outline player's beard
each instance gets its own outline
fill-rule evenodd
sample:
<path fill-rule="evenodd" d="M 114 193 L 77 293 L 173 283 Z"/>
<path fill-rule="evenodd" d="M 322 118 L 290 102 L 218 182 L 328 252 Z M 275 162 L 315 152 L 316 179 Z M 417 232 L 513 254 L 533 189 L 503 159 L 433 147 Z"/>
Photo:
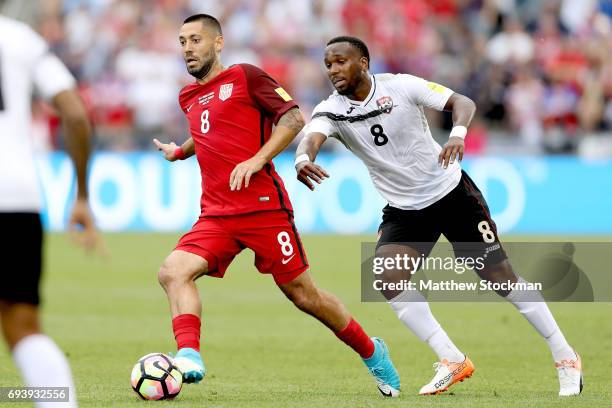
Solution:
<path fill-rule="evenodd" d="M 211 48 L 208 53 L 204 57 L 202 66 L 198 68 L 190 68 L 187 66 L 188 73 L 197 79 L 202 80 L 208 75 L 214 64 L 216 59 L 215 56 L 215 52 L 213 48 Z"/>
<path fill-rule="evenodd" d="M 348 95 L 352 95 L 354 90 L 354 88 L 347 87 L 341 90 L 336 89 L 339 95 L 347 96 Z"/>
<path fill-rule="evenodd" d="M 348 95 L 353 95 L 355 90 L 355 87 L 350 85 L 347 85 L 344 89 L 340 90 L 336 88 L 336 92 L 337 91 L 339 95 L 347 96 Z"/>
<path fill-rule="evenodd" d="M 346 79 L 345 78 L 346 84 L 343 89 L 339 89 L 334 86 L 334 87 L 338 93 L 339 94 L 345 96 L 349 95 L 353 95 L 356 88 L 355 84 L 352 82 L 350 82 Z"/>

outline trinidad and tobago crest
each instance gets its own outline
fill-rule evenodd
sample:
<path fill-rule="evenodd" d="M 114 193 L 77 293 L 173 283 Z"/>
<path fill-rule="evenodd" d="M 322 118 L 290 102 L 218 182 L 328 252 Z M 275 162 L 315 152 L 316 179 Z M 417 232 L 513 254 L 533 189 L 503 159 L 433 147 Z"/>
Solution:
<path fill-rule="evenodd" d="M 385 96 L 380 98 L 376 101 L 378 108 L 381 112 L 389 114 L 392 110 L 394 106 L 392 98 L 389 96 Z"/>

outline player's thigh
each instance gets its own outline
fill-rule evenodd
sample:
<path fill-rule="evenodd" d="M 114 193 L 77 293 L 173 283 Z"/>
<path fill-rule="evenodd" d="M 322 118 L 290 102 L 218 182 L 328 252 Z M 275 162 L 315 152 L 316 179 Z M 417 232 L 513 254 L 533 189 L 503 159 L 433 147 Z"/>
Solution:
<path fill-rule="evenodd" d="M 387 284 L 392 284 L 410 280 L 412 275 L 416 271 L 414 265 L 418 265 L 417 260 L 428 256 L 441 234 L 437 220 L 431 207 L 420 210 L 403 210 L 387 206 L 383 210 L 383 220 L 379 228 L 379 236 L 376 247 L 375 260 L 384 271 L 376 277 L 385 283 L 382 293 L 388 299 L 392 299 L 401 293 L 401 291 L 388 289 Z"/>
<path fill-rule="evenodd" d="M 283 284 L 291 281 L 308 269 L 308 260 L 298 232 L 294 222 L 292 213 L 284 210 L 276 210 L 256 213 L 240 217 L 234 221 L 240 224 L 236 235 L 241 244 L 251 249 L 255 254 L 255 265 L 261 273 L 272 274 L 277 284 Z"/>
<path fill-rule="evenodd" d="M 39 287 L 42 268 L 42 253 L 43 233 L 42 224 L 38 213 L 0 213 L 0 232 L 6 238 L 2 240 L 4 254 L 3 265 L 0 271 L 0 277 L 3 281 L 0 285 L 0 299 L 9 303 L 24 303 L 34 305 L 38 305 L 40 301 L 39 292 Z"/>
<path fill-rule="evenodd" d="M 492 218 L 487 204 L 482 194 L 475 184 L 464 171 L 459 186 L 440 201 L 440 215 L 443 219 L 442 226 L 442 232 L 452 244 L 456 257 L 467 258 L 481 258 L 477 264 L 485 264 L 485 269 L 496 266 L 503 269 L 507 256 L 500 242 L 496 225 Z M 478 269 L 479 274 L 483 269 Z"/>
<path fill-rule="evenodd" d="M 441 235 L 441 231 L 437 221 L 431 216 L 433 212 L 429 208 L 421 210 L 401 210 L 387 205 L 383 210 L 383 218 L 378 230 L 378 238 L 376 248 L 377 255 L 398 253 L 402 255 L 407 254 L 411 256 L 427 256 Z"/>
<path fill-rule="evenodd" d="M 180 274 L 180 276 L 194 279 L 205 274 L 217 277 L 223 277 L 227 268 L 234 258 L 243 248 L 231 234 L 228 227 L 220 217 L 201 217 L 194 225 L 191 230 L 182 236 L 174 250 L 166 260 L 162 267 L 168 273 Z"/>

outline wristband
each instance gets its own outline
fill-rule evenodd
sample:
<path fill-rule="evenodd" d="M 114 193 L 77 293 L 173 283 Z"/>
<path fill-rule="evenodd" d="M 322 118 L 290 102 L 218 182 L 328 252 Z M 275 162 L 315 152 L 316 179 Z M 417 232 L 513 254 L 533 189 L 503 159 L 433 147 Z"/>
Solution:
<path fill-rule="evenodd" d="M 458 137 L 464 140 L 467 134 L 467 128 L 464 126 L 454 126 L 451 131 L 449 137 Z"/>
<path fill-rule="evenodd" d="M 308 154 L 302 154 L 296 157 L 294 165 L 296 165 L 304 161 L 310 161 L 310 158 Z"/>
<path fill-rule="evenodd" d="M 174 157 L 179 160 L 184 160 L 186 157 L 184 152 L 182 149 L 182 147 L 178 146 L 174 151 Z"/>

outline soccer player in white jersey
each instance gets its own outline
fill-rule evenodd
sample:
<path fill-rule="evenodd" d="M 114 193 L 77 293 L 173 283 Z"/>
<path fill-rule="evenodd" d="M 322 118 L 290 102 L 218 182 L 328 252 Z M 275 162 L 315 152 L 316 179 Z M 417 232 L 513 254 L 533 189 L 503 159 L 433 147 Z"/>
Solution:
<path fill-rule="evenodd" d="M 459 163 L 463 157 L 464 139 L 476 109 L 473 101 L 441 85 L 407 74 L 370 74 L 369 69 L 369 53 L 366 45 L 355 37 L 336 37 L 328 42 L 323 63 L 336 91 L 314 109 L 311 121 L 304 130 L 305 136 L 296 150 L 296 168 L 298 179 L 312 190 L 329 175 L 314 162 L 321 146 L 328 137 L 335 137 L 366 164 L 376 189 L 390 203 L 384 208 L 375 257 L 393 257 L 398 254 L 414 257 L 427 256 L 440 236 L 444 234 L 453 245 L 456 255 L 478 257 L 489 251 L 484 267 L 476 271 L 482 278 L 493 282 L 522 281 L 514 273 L 498 238 L 497 231 L 483 196 L 468 175 L 462 171 Z M 434 395 L 447 390 L 450 386 L 471 376 L 475 367 L 466 355 L 457 348 L 432 314 L 424 297 L 417 291 L 387 291 L 382 291 L 400 320 L 422 340 L 428 343 L 439 359 L 433 379 L 421 388 L 419 394 Z M 539 292 L 514 290 L 497 292 L 514 305 L 546 341 L 549 346 L 558 371 L 561 396 L 578 395 L 582 389 L 581 359 L 569 345 Z M 423 108 L 451 111 L 454 125 L 447 143 L 442 147 L 433 140 Z M 395 282 L 410 278 L 409 271 L 391 270 L 382 275 L 386 282 Z M 478 243 L 466 250 L 460 243 Z"/>
<path fill-rule="evenodd" d="M 0 321 L 4 337 L 27 386 L 38 387 L 69 387 L 69 402 L 37 402 L 36 407 L 76 407 L 76 396 L 69 365 L 63 353 L 53 341 L 41 331 L 39 320 L 39 284 L 41 269 L 43 232 L 39 213 L 41 204 L 30 132 L 32 92 L 34 88 L 57 109 L 65 129 L 66 145 L 76 167 L 77 181 L 77 197 L 70 216 L 70 227 L 75 229 L 75 238 L 88 248 L 93 248 L 97 241 L 97 234 L 88 203 L 86 175 L 90 146 L 91 127 L 83 104 L 75 90 L 75 80 L 64 65 L 50 52 L 45 41 L 25 24 L 0 15 L 0 146 L 0 228 L 2 235 L 4 262 L 0 273 L 2 280 L 0 287 Z"/>

